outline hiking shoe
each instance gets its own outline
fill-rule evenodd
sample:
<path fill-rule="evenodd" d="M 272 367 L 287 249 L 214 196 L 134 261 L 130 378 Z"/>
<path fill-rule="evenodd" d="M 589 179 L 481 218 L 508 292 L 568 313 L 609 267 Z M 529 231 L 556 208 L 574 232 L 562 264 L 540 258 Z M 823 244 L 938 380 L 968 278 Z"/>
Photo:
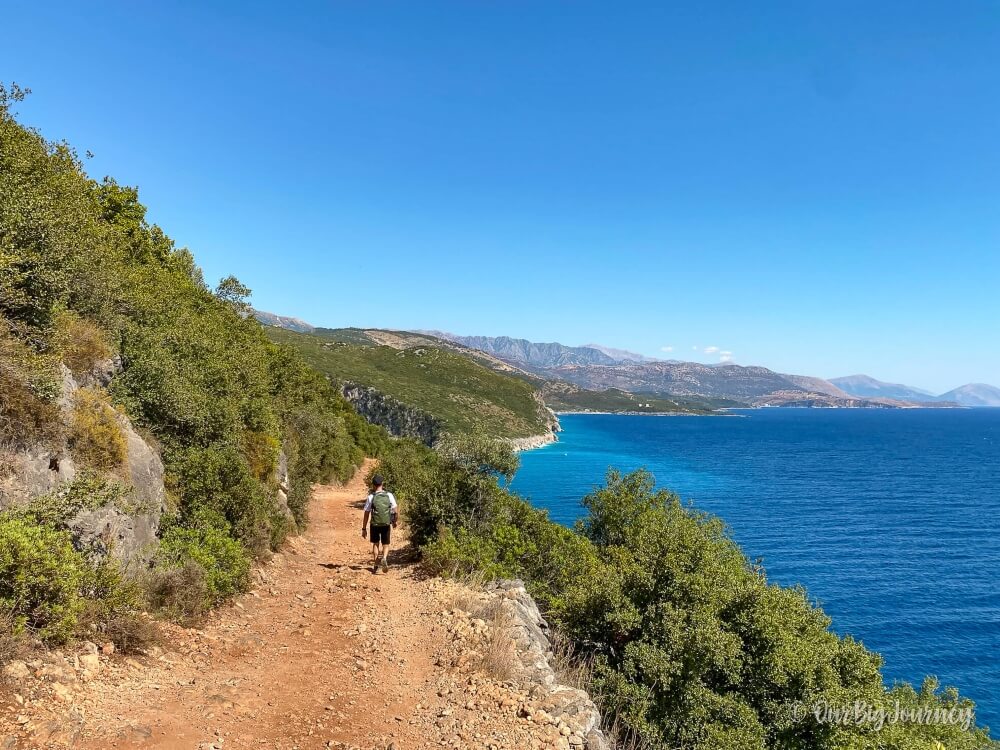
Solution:
<path fill-rule="evenodd" d="M 389 569 L 388 565 L 387 558 L 383 557 L 381 564 L 381 568 L 384 573 L 387 573 Z"/>
<path fill-rule="evenodd" d="M 376 575 L 380 572 L 380 568 L 377 562 L 372 568 L 372 573 Z"/>

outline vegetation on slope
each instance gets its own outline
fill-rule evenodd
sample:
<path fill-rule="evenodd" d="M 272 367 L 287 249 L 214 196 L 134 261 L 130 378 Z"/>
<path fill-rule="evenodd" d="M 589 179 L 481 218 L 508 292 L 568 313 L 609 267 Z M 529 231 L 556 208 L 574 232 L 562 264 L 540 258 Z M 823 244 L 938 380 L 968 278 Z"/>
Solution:
<path fill-rule="evenodd" d="M 558 412 L 605 412 L 620 413 L 629 412 L 651 414 L 680 414 L 705 415 L 714 413 L 721 408 L 743 406 L 738 402 L 721 399 L 676 396 L 670 397 L 645 393 L 632 393 L 613 388 L 601 391 L 587 390 L 571 384 L 558 381 L 547 381 L 542 388 L 542 396 L 549 407 Z"/>
<path fill-rule="evenodd" d="M 583 500 L 587 513 L 574 531 L 556 524 L 495 481 L 513 476 L 517 459 L 496 442 L 472 438 L 435 452 L 409 440 L 389 446 L 377 467 L 397 494 L 426 564 L 434 573 L 523 578 L 553 624 L 575 644 L 581 662 L 591 665 L 589 687 L 608 715 L 617 718 L 632 746 L 669 750 L 924 750 L 937 747 L 968 750 L 995 747 L 984 731 L 960 723 L 973 704 L 928 678 L 918 691 L 905 684 L 886 690 L 879 657 L 848 637 L 842 638 L 830 631 L 830 620 L 800 588 L 784 588 L 768 583 L 764 570 L 748 560 L 727 534 L 722 521 L 683 504 L 675 494 L 656 488 L 645 470 L 626 475 L 610 471 L 605 485 Z M 856 702 L 893 714 L 897 703 L 905 709 L 954 711 L 959 723 L 907 723 L 817 720 L 814 707 L 854 709 Z"/>
<path fill-rule="evenodd" d="M 270 343 L 261 326 L 246 314 L 248 290 L 231 276 L 210 290 L 189 251 L 177 248 L 162 230 L 147 221 L 137 191 L 107 178 L 98 183 L 87 176 L 77 155 L 67 144 L 50 141 L 18 123 L 9 109 L 25 92 L 0 88 L 0 447 L 8 456 L 39 443 L 68 446 L 81 462 L 113 481 L 124 454 L 110 406 L 123 411 L 161 447 L 174 514 L 165 521 L 157 575 L 185 569 L 190 575 L 172 580 L 197 587 L 197 592 L 161 591 L 166 600 L 212 603 L 243 588 L 250 559 L 267 554 L 292 528 L 278 501 L 279 455 L 285 452 L 290 476 L 288 503 L 297 525 L 306 521 L 309 487 L 313 481 L 348 477 L 363 457 L 377 452 L 384 433 L 364 422 L 322 376 L 309 368 L 293 350 Z M 46 639 L 65 639 L 85 625 L 83 600 L 113 599 L 127 609 L 140 603 L 125 581 L 107 584 L 116 574 L 98 569 L 88 552 L 70 547 L 64 529 L 67 513 L 23 515 L 0 523 L 0 605 L 6 621 Z M 64 425 L 56 404 L 61 394 L 62 365 L 81 375 L 114 354 L 121 367 L 106 390 L 78 392 L 72 422 Z M 104 479 L 77 487 L 83 505 L 91 505 Z M 33 570 L 60 578 L 50 590 Z M 104 585 L 94 584 L 94 575 L 102 571 Z M 0 461 L 0 470 L 12 472 L 9 462 Z"/>
<path fill-rule="evenodd" d="M 427 413 L 441 421 L 447 431 L 462 434 L 483 433 L 499 437 L 524 437 L 546 432 L 546 422 L 533 385 L 524 379 L 495 371 L 474 360 L 449 350 L 428 346 L 419 346 L 399 349 L 372 343 L 362 330 L 343 329 L 319 335 L 299 333 L 273 327 L 266 329 L 272 340 L 295 348 L 309 364 L 338 383 L 351 382 L 375 388 L 403 403 Z"/>

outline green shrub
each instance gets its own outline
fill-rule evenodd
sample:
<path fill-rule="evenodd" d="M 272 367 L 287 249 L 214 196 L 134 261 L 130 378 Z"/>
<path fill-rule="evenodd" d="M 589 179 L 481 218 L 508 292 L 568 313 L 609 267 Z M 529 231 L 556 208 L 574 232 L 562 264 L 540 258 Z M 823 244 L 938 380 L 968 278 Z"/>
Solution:
<path fill-rule="evenodd" d="M 675 494 L 656 490 L 648 472 L 608 473 L 606 485 L 583 499 L 587 514 L 575 531 L 555 525 L 543 513 L 500 489 L 493 480 L 510 465 L 492 446 L 474 444 L 471 450 L 454 446 L 436 454 L 413 441 L 397 441 L 385 448 L 378 469 L 398 496 L 422 548 L 424 565 L 437 574 L 522 578 L 554 626 L 573 642 L 581 658 L 591 665 L 589 687 L 607 715 L 616 717 L 617 732 L 625 746 L 701 750 L 877 750 L 919 750 L 939 742 L 950 750 L 995 747 L 982 730 L 943 725 L 896 725 L 877 733 L 865 727 L 822 724 L 809 718 L 793 720 L 789 705 L 852 705 L 856 700 L 890 708 L 893 701 L 928 707 L 971 707 L 953 691 L 939 692 L 933 683 L 918 692 L 907 686 L 885 690 L 879 657 L 851 639 L 830 632 L 830 619 L 800 590 L 769 585 L 762 570 L 746 559 L 719 519 L 684 506 Z"/>
<path fill-rule="evenodd" d="M 58 529 L 65 529 L 66 522 L 83 510 L 90 510 L 105 506 L 113 506 L 121 510 L 128 510 L 130 488 L 122 483 L 111 481 L 92 471 L 83 471 L 72 480 L 61 485 L 53 491 L 32 500 L 26 507 L 6 511 L 7 516 L 18 516 L 31 523 L 44 525 Z"/>
<path fill-rule="evenodd" d="M 399 496 L 412 537 L 420 546 L 438 538 L 443 529 L 472 529 L 491 523 L 506 495 L 497 483 L 497 476 L 511 476 L 516 469 L 517 459 L 507 444 L 501 441 L 480 438 L 454 438 L 442 452 L 432 451 L 416 440 L 397 440 L 385 448 L 378 464 L 378 472 L 384 476 L 388 487 Z"/>
<path fill-rule="evenodd" d="M 204 574 L 204 587 L 202 605 L 207 608 L 213 606 L 246 590 L 249 580 L 251 561 L 244 547 L 228 534 L 228 525 L 222 517 L 206 511 L 189 526 L 173 523 L 168 525 L 162 537 L 156 564 L 166 570 L 183 570 L 192 565 L 198 566 Z"/>
<path fill-rule="evenodd" d="M 216 446 L 205 448 L 189 448 L 176 451 L 169 457 L 168 468 L 175 477 L 182 496 L 182 514 L 187 525 L 194 526 L 206 511 L 224 518 L 226 528 L 257 557 L 265 556 L 270 548 L 273 528 L 276 518 L 276 505 L 266 488 L 253 476 L 242 452 L 233 446 Z"/>
<path fill-rule="evenodd" d="M 13 613 L 17 630 L 27 627 L 45 641 L 64 642 L 74 635 L 84 603 L 81 590 L 88 572 L 85 559 L 74 550 L 68 533 L 32 523 L 24 518 L 0 516 L 0 610 Z"/>
<path fill-rule="evenodd" d="M 127 456 L 127 447 L 124 434 L 115 411 L 101 392 L 90 388 L 80 388 L 74 394 L 69 428 L 67 436 L 70 449 L 74 457 L 84 466 L 97 470 L 110 471 L 120 469 Z"/>

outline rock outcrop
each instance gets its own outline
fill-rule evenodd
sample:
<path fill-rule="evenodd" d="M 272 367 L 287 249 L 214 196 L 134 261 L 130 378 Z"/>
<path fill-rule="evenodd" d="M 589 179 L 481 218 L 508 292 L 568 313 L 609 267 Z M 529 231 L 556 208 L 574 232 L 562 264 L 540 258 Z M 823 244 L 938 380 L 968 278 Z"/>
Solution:
<path fill-rule="evenodd" d="M 126 415 L 116 411 L 116 418 L 126 444 L 126 460 L 119 477 L 132 487 L 125 508 L 108 505 L 82 510 L 64 521 L 77 547 L 99 555 L 113 554 L 127 564 L 141 566 L 151 558 L 155 551 L 160 520 L 167 507 L 163 465 L 157 450 L 136 431 Z M 9 457 L 10 474 L 0 485 L 0 509 L 27 505 L 35 498 L 52 492 L 76 477 L 79 470 L 64 441 L 34 445 Z M 97 366 L 80 380 L 95 388 L 106 385 L 118 370 L 121 364 L 113 359 Z M 67 368 L 63 367 L 63 390 L 58 402 L 66 420 L 72 407 L 74 393 L 82 386 Z"/>
<path fill-rule="evenodd" d="M 367 421 L 382 426 L 393 436 L 414 438 L 432 447 L 442 435 L 443 427 L 439 419 L 421 410 L 406 405 L 374 388 L 348 382 L 341 387 L 343 395 Z"/>
<path fill-rule="evenodd" d="M 601 715 L 595 703 L 585 691 L 561 684 L 551 664 L 552 649 L 548 634 L 549 628 L 532 597 L 528 593 L 520 580 L 504 580 L 488 584 L 486 589 L 509 618 L 520 664 L 517 679 L 528 684 L 531 696 L 544 705 L 546 713 L 562 725 L 568 726 L 567 739 L 570 747 L 591 750 L 610 750 L 610 744 L 601 728 Z"/>

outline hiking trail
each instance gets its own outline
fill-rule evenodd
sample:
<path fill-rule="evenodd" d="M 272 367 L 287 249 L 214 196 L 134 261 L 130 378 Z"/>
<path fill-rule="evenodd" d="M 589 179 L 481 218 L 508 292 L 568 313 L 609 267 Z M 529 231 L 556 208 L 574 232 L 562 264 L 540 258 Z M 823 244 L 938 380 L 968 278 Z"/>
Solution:
<path fill-rule="evenodd" d="M 31 674 L 0 689 L 0 750 L 36 748 L 161 748 L 167 750 L 228 750 L 232 748 L 406 750 L 441 747 L 510 749 L 569 747 L 557 728 L 534 719 L 529 698 L 514 685 L 473 672 L 463 638 L 481 624 L 454 609 L 457 584 L 420 577 L 403 527 L 394 532 L 390 572 L 373 576 L 369 543 L 359 536 L 368 462 L 345 486 L 316 486 L 310 510 L 310 527 L 254 572 L 251 591 L 212 613 L 198 629 L 165 626 L 166 643 L 143 656 L 82 653 L 78 647 L 39 656 L 28 662 Z"/>

